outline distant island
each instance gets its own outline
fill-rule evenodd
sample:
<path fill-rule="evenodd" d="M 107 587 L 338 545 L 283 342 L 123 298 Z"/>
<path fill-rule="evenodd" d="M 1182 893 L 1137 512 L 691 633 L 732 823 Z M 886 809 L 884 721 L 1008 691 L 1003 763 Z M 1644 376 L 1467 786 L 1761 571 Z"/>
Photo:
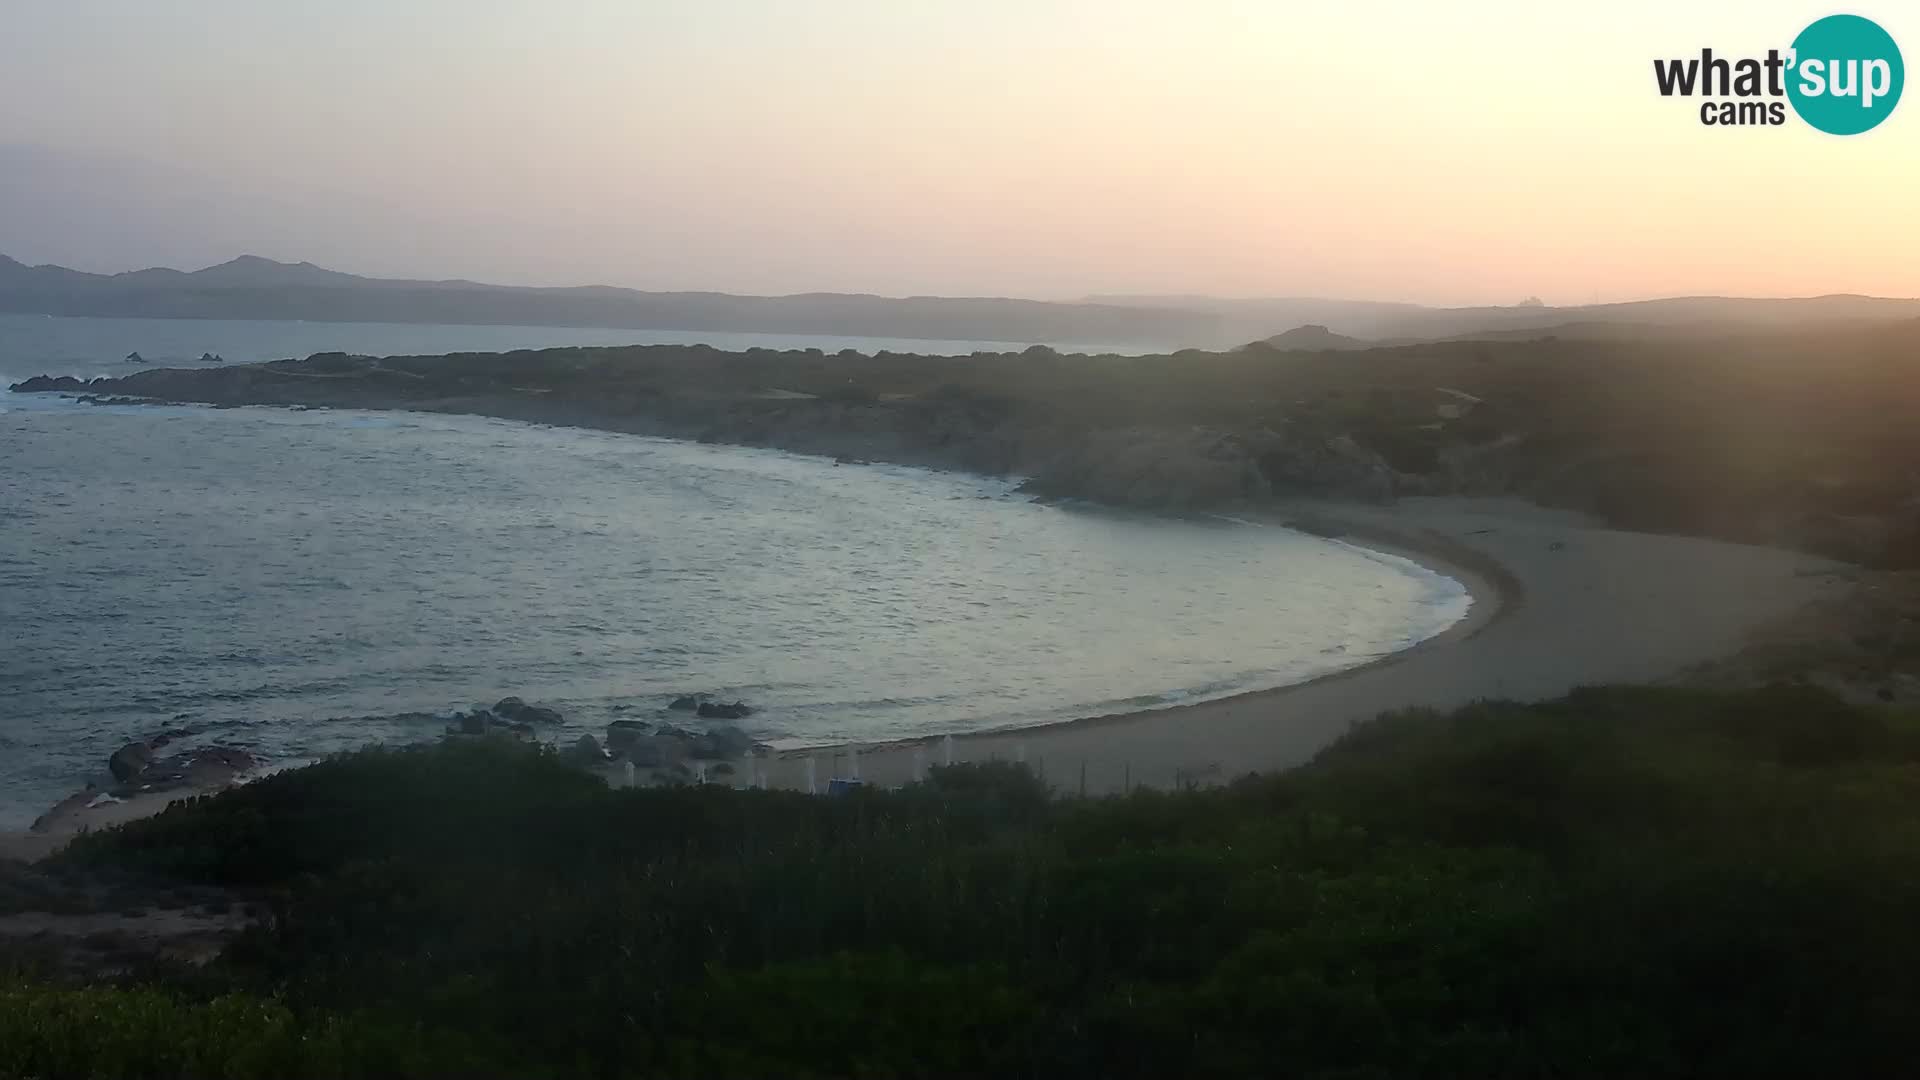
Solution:
<path fill-rule="evenodd" d="M 382 279 L 247 255 L 191 273 L 166 267 L 97 275 L 54 265 L 29 266 L 0 254 L 0 313 L 78 316 L 599 327 L 688 331 L 747 332 L 1172 348 L 1228 348 L 1308 325 L 1375 344 L 1400 344 L 1476 335 L 1631 336 L 1639 328 L 1772 326 L 1920 318 L 1920 300 L 1842 295 L 1788 299 L 1688 297 L 1574 307 L 1550 307 L 1533 298 L 1512 307 L 1439 308 L 1380 301 L 1309 298 L 1228 299 L 1190 296 L 1097 296 L 1066 302 L 997 297 L 900 297 L 831 293 L 754 297 L 714 292 L 650 292 L 605 286 L 549 287 L 501 286 L 470 281 Z"/>

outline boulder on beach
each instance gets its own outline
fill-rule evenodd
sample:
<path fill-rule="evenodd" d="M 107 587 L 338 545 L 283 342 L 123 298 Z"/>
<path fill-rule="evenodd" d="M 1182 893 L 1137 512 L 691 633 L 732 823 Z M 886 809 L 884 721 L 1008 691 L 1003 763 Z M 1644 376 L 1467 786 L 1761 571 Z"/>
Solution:
<path fill-rule="evenodd" d="M 258 766 L 260 762 L 251 752 L 237 747 L 218 745 L 200 747 L 164 757 L 156 757 L 151 746 L 143 741 L 125 745 L 111 757 L 109 764 L 116 782 L 113 793 L 124 796 L 136 792 L 160 792 L 189 788 L 208 790 L 226 787 L 235 781 L 240 774 Z"/>
<path fill-rule="evenodd" d="M 667 762 L 667 752 L 669 741 L 657 735 L 635 737 L 623 743 L 618 749 L 618 755 L 636 767 L 643 768 L 655 768 Z"/>
<path fill-rule="evenodd" d="M 625 749 L 647 735 L 651 726 L 642 721 L 623 719 L 610 722 L 607 727 L 606 745 L 609 750 L 618 752 Z"/>
<path fill-rule="evenodd" d="M 752 715 L 753 709 L 743 702 L 736 701 L 731 703 L 701 702 L 696 709 L 698 717 L 712 719 L 739 719 Z"/>
<path fill-rule="evenodd" d="M 582 734 L 575 742 L 562 752 L 561 756 L 563 760 L 576 765 L 598 765 L 605 762 L 606 755 L 598 741 L 590 734 Z"/>
<path fill-rule="evenodd" d="M 152 760 L 152 749 L 144 742 L 132 742 L 125 745 L 111 755 L 109 759 L 109 769 L 115 780 L 124 783 L 130 781 L 142 771 Z"/>
<path fill-rule="evenodd" d="M 688 749 L 688 756 L 703 760 L 728 760 L 744 756 L 754 748 L 754 741 L 740 728 L 730 725 L 724 725 L 714 730 L 695 736 Z"/>
<path fill-rule="evenodd" d="M 186 752 L 154 763 L 146 770 L 150 774 L 160 769 L 157 779 L 164 787 L 185 786 L 199 788 L 223 787 L 231 783 L 242 773 L 257 766 L 259 762 L 249 751 L 229 746 L 212 746 Z"/>
<path fill-rule="evenodd" d="M 502 699 L 494 705 L 492 712 L 505 720 L 536 724 L 560 724 L 564 718 L 557 710 L 542 706 L 530 705 L 519 697 L 509 696 Z"/>
<path fill-rule="evenodd" d="M 635 721 L 617 721 L 610 725 L 608 747 L 616 756 L 642 768 L 666 768 L 688 759 L 703 761 L 722 761 L 740 758 L 753 751 L 757 744 L 746 732 L 732 725 L 723 725 L 707 731 L 693 731 L 665 724 L 653 733 L 645 733 Z"/>
<path fill-rule="evenodd" d="M 452 737 L 484 737 L 511 738 L 521 741 L 534 741 L 538 734 L 533 724 L 524 719 L 509 720 L 484 708 L 476 708 L 469 713 L 454 713 L 445 727 L 445 735 Z"/>

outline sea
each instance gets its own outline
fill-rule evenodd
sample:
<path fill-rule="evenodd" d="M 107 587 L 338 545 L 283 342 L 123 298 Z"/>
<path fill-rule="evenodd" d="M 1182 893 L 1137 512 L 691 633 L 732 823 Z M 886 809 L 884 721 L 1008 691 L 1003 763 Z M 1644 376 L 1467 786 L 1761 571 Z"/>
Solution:
<path fill-rule="evenodd" d="M 1408 647 L 1462 619 L 1472 601 L 1461 584 L 1404 559 L 1250 520 L 1148 514 L 1039 502 L 1016 491 L 1019 481 L 466 416 L 386 412 L 86 404 L 60 395 L 0 393 L 0 827 L 18 827 L 88 782 L 102 782 L 107 755 L 125 742 L 176 729 L 287 765 L 370 744 L 434 739 L 452 712 L 513 695 L 558 709 L 567 719 L 547 737 L 564 743 L 622 718 L 698 723 L 663 708 L 675 695 L 704 693 L 755 707 L 741 727 L 778 748 L 966 732 L 1189 703 L 1313 679 Z M 957 354 L 1022 348 L 1010 343 L 595 329 L 0 316 L 0 387 L 36 374 L 119 375 L 145 369 L 122 358 L 137 350 L 153 366 L 198 366 L 204 352 L 238 363 L 333 351 L 387 355 L 656 343 Z M 1062 351 L 1148 352 L 1104 344 Z"/>

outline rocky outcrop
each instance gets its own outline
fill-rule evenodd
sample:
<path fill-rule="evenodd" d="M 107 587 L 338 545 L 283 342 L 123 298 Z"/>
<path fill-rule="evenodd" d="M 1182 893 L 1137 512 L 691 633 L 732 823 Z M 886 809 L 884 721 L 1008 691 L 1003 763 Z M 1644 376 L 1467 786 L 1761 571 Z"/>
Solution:
<path fill-rule="evenodd" d="M 754 709 L 740 700 L 729 703 L 713 701 L 710 695 L 705 692 L 675 697 L 666 707 L 671 710 L 692 712 L 704 719 L 741 719 L 753 714 Z"/>
<path fill-rule="evenodd" d="M 564 718 L 561 713 L 551 708 L 528 704 L 518 697 L 509 696 L 502 699 L 494 705 L 492 711 L 495 715 L 508 722 L 551 726 L 561 724 Z"/>
<path fill-rule="evenodd" d="M 504 738 L 530 742 L 535 740 L 537 733 L 533 724 L 523 720 L 509 720 L 485 708 L 476 708 L 467 713 L 454 713 L 446 725 L 445 734 L 450 737 L 475 738 Z"/>
<path fill-rule="evenodd" d="M 583 734 L 561 753 L 561 759 L 571 764 L 582 766 L 596 766 L 602 764 L 608 759 L 600 744 L 591 734 Z"/>
<path fill-rule="evenodd" d="M 1382 457 L 1344 433 L 1325 438 L 1279 441 L 1261 450 L 1260 467 L 1275 494 L 1344 498 L 1378 502 L 1391 499 L 1398 489 L 1398 477 Z"/>
<path fill-rule="evenodd" d="M 642 734 L 629 737 L 614 751 L 616 759 L 632 763 L 638 768 L 659 768 L 673 764 L 686 756 L 686 742 L 661 733 L 650 735 Z"/>
<path fill-rule="evenodd" d="M 725 725 L 694 737 L 688 751 L 688 756 L 704 760 L 717 760 L 737 758 L 745 755 L 754 749 L 756 744 L 744 731 L 731 725 Z"/>
<path fill-rule="evenodd" d="M 638 768 L 653 769 L 671 768 L 688 760 L 718 761 L 738 759 L 760 747 L 746 732 L 732 725 L 724 725 L 705 731 L 696 731 L 669 725 L 648 733 L 640 722 L 620 719 L 608 726 L 606 749 L 615 762 L 630 762 Z"/>
<path fill-rule="evenodd" d="M 171 733 L 149 741 L 129 742 L 109 757 L 109 769 L 116 783 L 112 793 L 119 795 L 190 788 L 209 789 L 226 786 L 244 772 L 257 766 L 260 762 L 248 751 L 236 747 L 217 745 L 194 748 L 162 757 L 155 752 L 173 739 Z"/>
<path fill-rule="evenodd" d="M 12 384 L 9 388 L 12 392 L 28 393 L 84 390 L 89 385 L 85 381 L 69 376 L 52 377 L 44 375 L 36 375 L 21 382 Z"/>
<path fill-rule="evenodd" d="M 134 780 L 132 784 L 142 790 L 165 790 L 183 787 L 205 789 L 227 786 L 245 772 L 258 766 L 260 762 L 250 752 L 240 748 L 225 746 L 211 746 L 189 750 L 152 761 Z"/>
<path fill-rule="evenodd" d="M 616 753 L 624 751 L 648 735 L 651 725 L 642 721 L 623 719 L 610 722 L 606 732 L 606 745 L 608 750 Z"/>
<path fill-rule="evenodd" d="M 1791 545 L 1882 566 L 1920 566 L 1920 537 L 1903 508 L 1920 473 L 1920 443 L 1910 437 L 1918 382 L 1910 369 L 1920 323 L 1895 327 L 1773 336 L 1740 345 L 1694 341 L 1462 341 L 1354 352 L 1281 352 L 1271 346 L 1137 358 L 1006 352 L 947 357 L 753 350 L 726 354 L 702 345 L 551 349 L 507 354 L 365 358 L 333 353 L 274 363 L 145 370 L 85 385 L 104 400 L 445 411 L 739 445 L 765 446 L 848 461 L 877 461 L 1028 477 L 1027 490 L 1040 495 L 1180 512 L 1275 496 L 1381 500 L 1404 494 L 1508 495 L 1593 514 L 1614 527 Z M 41 378 L 16 388 L 75 390 L 79 382 Z M 1278 342 L 1330 342 L 1313 329 Z M 1820 447 L 1818 453 L 1777 453 L 1779 445 Z"/>
<path fill-rule="evenodd" d="M 152 749 L 144 742 L 131 742 L 116 750 L 109 758 L 109 771 L 116 781 L 124 783 L 131 781 L 151 762 L 153 756 Z"/>
<path fill-rule="evenodd" d="M 1271 489 L 1259 466 L 1257 452 L 1244 437 L 1203 427 L 1177 431 L 1137 428 L 1092 433 L 1068 450 L 1051 459 L 1023 484 L 1021 490 L 1049 497 L 1074 498 L 1159 510 L 1190 510 L 1268 494 Z"/>

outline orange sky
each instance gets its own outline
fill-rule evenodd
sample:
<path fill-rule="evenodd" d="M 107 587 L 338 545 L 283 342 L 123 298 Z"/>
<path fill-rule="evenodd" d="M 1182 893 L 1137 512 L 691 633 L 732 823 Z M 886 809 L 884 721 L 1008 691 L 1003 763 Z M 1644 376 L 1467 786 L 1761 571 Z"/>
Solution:
<path fill-rule="evenodd" d="M 1067 297 L 1102 291 L 1347 296 L 1443 303 L 1511 302 L 1532 293 L 1558 304 L 1686 293 L 1920 295 L 1920 102 L 1907 102 L 1869 135 L 1831 138 L 1802 125 L 1722 130 L 1699 125 L 1696 104 L 1657 96 L 1652 58 L 1782 48 L 1823 9 L 1785 3 L 1469 4 L 974 0 L 970 2 L 437 2 L 304 4 L 71 2 L 10 9 L 0 48 L 0 144 L 212 176 L 236 209 L 184 231 L 177 215 L 141 206 L 159 187 L 124 182 L 114 224 L 68 252 L 34 200 L 58 206 L 68 183 L 14 191 L 0 222 L 0 252 L 102 268 L 212 260 L 244 250 L 375 273 L 762 292 L 825 290 Z M 1920 43 L 1920 16 L 1859 7 L 1903 42 Z M 278 197 L 291 209 L 276 215 L 254 205 Z"/>

